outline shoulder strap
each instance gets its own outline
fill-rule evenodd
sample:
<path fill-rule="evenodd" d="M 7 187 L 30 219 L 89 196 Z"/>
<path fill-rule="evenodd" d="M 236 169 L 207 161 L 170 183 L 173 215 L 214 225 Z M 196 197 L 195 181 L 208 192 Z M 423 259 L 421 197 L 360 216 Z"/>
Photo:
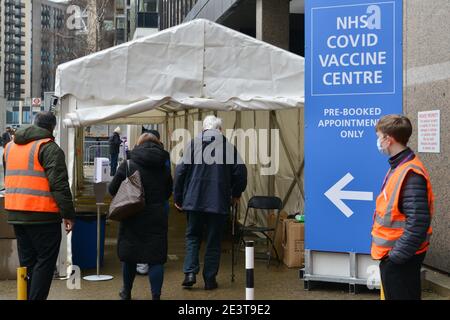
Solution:
<path fill-rule="evenodd" d="M 126 176 L 127 178 L 129 177 L 130 167 L 129 169 L 130 161 L 132 160 L 128 159 L 126 160 L 125 169 Z"/>

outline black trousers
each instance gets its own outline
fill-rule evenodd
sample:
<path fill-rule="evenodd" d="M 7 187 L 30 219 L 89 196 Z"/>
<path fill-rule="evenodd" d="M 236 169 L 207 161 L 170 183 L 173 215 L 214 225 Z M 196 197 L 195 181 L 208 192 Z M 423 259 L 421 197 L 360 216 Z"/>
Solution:
<path fill-rule="evenodd" d="M 51 224 L 31 225 L 14 225 L 14 228 L 17 240 L 19 258 L 21 267 L 27 267 L 28 283 L 28 300 L 43 300 L 47 299 L 53 277 L 60 246 L 61 238 L 61 225 L 57 223 L 49 223 Z"/>
<path fill-rule="evenodd" d="M 426 253 L 422 253 L 413 257 L 404 264 L 395 264 L 387 258 L 380 262 L 380 274 L 386 300 L 421 300 L 421 274 L 420 272 L 423 260 L 424 260 Z"/>

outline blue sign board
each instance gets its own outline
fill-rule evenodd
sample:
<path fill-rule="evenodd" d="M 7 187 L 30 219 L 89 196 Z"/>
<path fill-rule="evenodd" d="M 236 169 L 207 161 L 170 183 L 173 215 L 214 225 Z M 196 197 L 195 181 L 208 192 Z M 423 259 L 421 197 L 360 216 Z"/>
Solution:
<path fill-rule="evenodd" d="M 382 180 L 387 169 L 387 158 L 378 152 L 376 144 L 377 139 L 374 128 L 379 118 L 386 114 L 402 114 L 402 1 L 336 0 L 306 0 L 305 7 L 306 23 L 305 72 L 305 213 L 307 217 L 305 247 L 310 250 L 340 252 L 370 253 L 371 231 L 375 200 L 380 190 Z"/>

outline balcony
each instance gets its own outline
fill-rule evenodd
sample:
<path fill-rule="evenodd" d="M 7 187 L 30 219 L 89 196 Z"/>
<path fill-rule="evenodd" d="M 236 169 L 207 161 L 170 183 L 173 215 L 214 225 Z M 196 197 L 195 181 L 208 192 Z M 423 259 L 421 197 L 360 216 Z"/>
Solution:
<path fill-rule="evenodd" d="M 25 37 L 25 32 L 21 31 L 16 29 L 14 32 L 12 32 L 16 38 Z"/>
<path fill-rule="evenodd" d="M 19 10 L 15 9 L 17 10 L 14 10 L 14 14 L 16 18 L 21 18 L 25 17 L 25 13 L 23 11 Z"/>
<path fill-rule="evenodd" d="M 14 37 L 15 32 L 16 32 L 15 28 L 12 27 L 7 25 L 4 32 L 5 32 L 6 37 Z"/>
<path fill-rule="evenodd" d="M 25 8 L 25 3 L 24 3 L 19 0 L 15 0 L 14 3 L 15 7 L 18 8 Z"/>
<path fill-rule="evenodd" d="M 158 28 L 158 18 L 159 16 L 157 12 L 139 12 L 138 15 L 137 27 L 140 28 Z"/>
<path fill-rule="evenodd" d="M 20 78 L 20 76 L 25 74 L 25 70 L 23 70 L 17 67 L 9 68 L 8 66 L 8 69 L 4 70 L 8 73 L 15 76 L 16 78 Z"/>
<path fill-rule="evenodd" d="M 16 87 L 20 87 L 20 85 L 25 84 L 25 80 L 21 80 L 20 78 L 18 79 L 12 79 L 14 80 L 10 81 L 11 84 L 11 82 L 15 84 Z"/>

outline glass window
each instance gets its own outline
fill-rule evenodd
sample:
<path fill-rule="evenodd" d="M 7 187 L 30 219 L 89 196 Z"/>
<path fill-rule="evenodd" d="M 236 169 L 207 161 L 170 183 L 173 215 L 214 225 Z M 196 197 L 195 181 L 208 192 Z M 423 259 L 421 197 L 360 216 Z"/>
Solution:
<path fill-rule="evenodd" d="M 139 5 L 139 12 L 157 12 L 157 0 L 140 0 Z"/>
<path fill-rule="evenodd" d="M 125 18 L 121 17 L 117 17 L 116 20 L 116 29 L 124 29 L 125 27 Z"/>
<path fill-rule="evenodd" d="M 11 107 L 7 108 L 7 115 L 6 113 L 7 118 L 6 120 L 7 124 L 18 124 L 19 122 L 19 112 L 18 108 L 9 108 Z"/>
<path fill-rule="evenodd" d="M 31 124 L 32 120 L 32 116 L 31 112 L 30 107 L 23 107 L 22 112 L 22 122 L 25 124 Z"/>

